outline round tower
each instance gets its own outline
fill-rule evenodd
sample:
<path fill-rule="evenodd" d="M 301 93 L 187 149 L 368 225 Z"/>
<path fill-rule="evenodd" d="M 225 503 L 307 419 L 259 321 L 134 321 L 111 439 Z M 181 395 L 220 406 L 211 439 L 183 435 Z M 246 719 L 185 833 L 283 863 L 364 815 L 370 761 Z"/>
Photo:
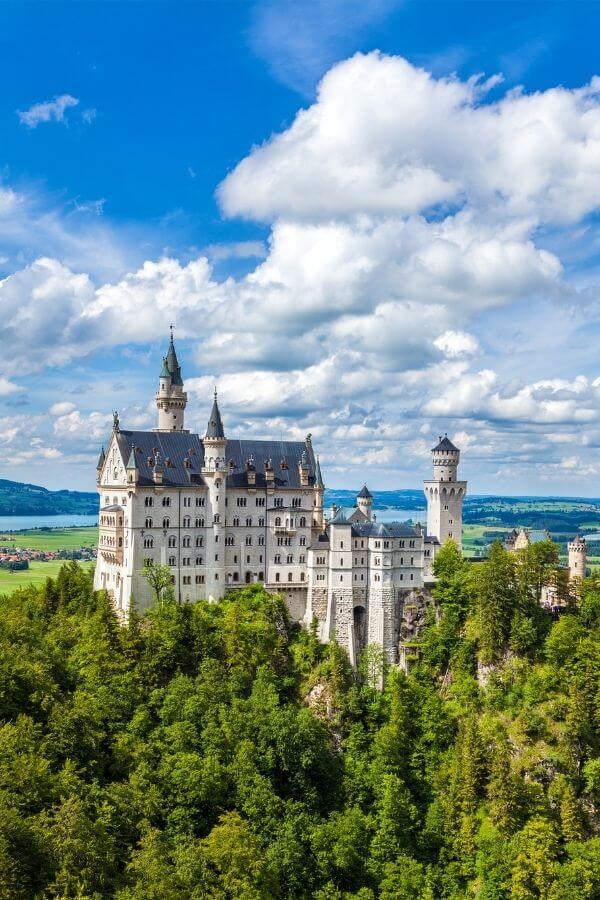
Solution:
<path fill-rule="evenodd" d="M 173 340 L 173 326 L 171 326 L 171 336 L 167 356 L 163 358 L 163 364 L 159 378 L 159 387 L 155 398 L 158 411 L 158 418 L 157 431 L 184 431 L 184 414 L 187 402 L 187 395 L 183 389 L 183 382 Z"/>
<path fill-rule="evenodd" d="M 568 545 L 568 557 L 569 573 L 571 581 L 578 580 L 585 578 L 587 558 L 587 544 L 584 538 L 577 535 Z"/>
<path fill-rule="evenodd" d="M 217 392 L 215 387 L 213 404 L 203 442 L 204 456 L 202 475 L 208 489 L 208 505 L 212 521 L 209 520 L 206 535 L 206 579 L 207 595 L 209 599 L 217 599 L 225 593 L 226 588 L 225 547 L 226 525 L 226 479 L 227 475 L 226 454 L 227 439 L 225 435 L 217 399 Z"/>
<path fill-rule="evenodd" d="M 441 545 L 452 538 L 462 550 L 462 508 L 467 489 L 467 481 L 458 481 L 458 468 L 460 457 L 460 450 L 451 442 L 447 435 L 440 437 L 438 444 L 432 449 L 433 478 L 424 481 L 424 490 L 427 501 L 427 534 L 437 538 Z"/>
<path fill-rule="evenodd" d="M 370 522 L 372 518 L 372 496 L 365 483 L 357 496 L 357 507 L 365 516 Z"/>

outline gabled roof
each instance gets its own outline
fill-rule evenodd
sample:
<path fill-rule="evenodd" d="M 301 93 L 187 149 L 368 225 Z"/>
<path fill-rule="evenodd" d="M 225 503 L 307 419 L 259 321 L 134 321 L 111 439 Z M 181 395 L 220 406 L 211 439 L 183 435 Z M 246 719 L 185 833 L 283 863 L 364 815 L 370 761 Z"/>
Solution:
<path fill-rule="evenodd" d="M 362 488 L 358 495 L 359 498 L 372 499 L 372 496 L 365 483 Z"/>
<path fill-rule="evenodd" d="M 163 472 L 163 485 L 181 487 L 205 484 L 200 471 L 204 464 L 204 444 L 198 435 L 183 432 L 131 431 L 123 430 L 114 435 L 124 463 L 130 459 L 133 448 L 137 448 L 134 456 L 139 475 L 138 485 L 153 486 L 153 466 L 156 450 L 159 455 Z M 316 460 L 311 446 L 304 442 L 247 440 L 227 440 L 225 454 L 228 465 L 226 476 L 227 486 L 242 488 L 248 486 L 247 460 L 252 455 L 255 467 L 255 487 L 257 491 L 266 488 L 265 465 L 270 459 L 274 472 L 275 487 L 301 489 L 299 465 L 304 450 L 307 454 L 309 471 L 308 476 L 309 487 L 315 484 Z"/>
<path fill-rule="evenodd" d="M 458 448 L 451 442 L 446 434 L 443 438 L 440 436 L 438 444 L 433 448 L 432 447 L 432 452 L 439 451 L 450 451 L 459 452 Z"/>

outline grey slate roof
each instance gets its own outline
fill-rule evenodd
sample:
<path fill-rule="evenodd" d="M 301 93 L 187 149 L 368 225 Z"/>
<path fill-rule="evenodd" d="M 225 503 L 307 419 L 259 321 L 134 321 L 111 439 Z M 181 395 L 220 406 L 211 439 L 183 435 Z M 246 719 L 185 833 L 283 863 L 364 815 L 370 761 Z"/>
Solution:
<path fill-rule="evenodd" d="M 101 470 L 103 468 L 105 461 L 105 455 L 104 446 L 102 446 L 97 465 L 97 470 Z"/>
<path fill-rule="evenodd" d="M 432 452 L 445 450 L 446 451 L 450 451 L 459 452 L 458 448 L 449 440 L 447 434 L 443 438 L 440 436 L 439 442 L 433 449 L 432 447 Z"/>
<path fill-rule="evenodd" d="M 358 496 L 360 498 L 372 499 L 372 495 L 365 484 L 359 493 Z"/>
<path fill-rule="evenodd" d="M 318 487 L 324 487 L 324 484 L 321 471 L 320 464 L 318 456 L 316 460 L 315 475 L 315 485 Z"/>
<path fill-rule="evenodd" d="M 184 487 L 205 484 L 200 471 L 204 462 L 204 444 L 197 434 L 178 432 L 132 431 L 122 430 L 115 434 L 123 461 L 129 460 L 133 450 L 139 474 L 138 485 L 153 485 L 153 468 L 149 461 L 154 459 L 156 449 L 159 453 L 163 472 L 163 486 Z M 277 488 L 301 489 L 299 466 L 303 451 L 306 451 L 309 469 L 308 486 L 314 486 L 316 461 L 311 445 L 304 442 L 227 439 L 225 454 L 227 468 L 227 487 L 247 487 L 246 462 L 252 455 L 256 472 L 256 490 L 266 488 L 265 463 L 270 460 L 274 471 L 274 483 Z M 187 458 L 189 465 L 184 464 Z"/>
<path fill-rule="evenodd" d="M 215 388 L 214 400 L 208 423 L 205 438 L 223 438 L 225 437 L 223 425 L 217 400 L 217 393 Z"/>
<path fill-rule="evenodd" d="M 374 522 L 352 523 L 352 535 L 360 537 L 408 537 L 412 538 L 421 536 L 421 530 L 416 526 L 411 526 L 405 523 L 395 522 L 382 523 Z"/>
<path fill-rule="evenodd" d="M 166 359 L 166 365 L 171 375 L 172 385 L 179 386 L 183 386 L 183 381 L 181 375 L 181 370 L 178 361 L 174 345 L 172 333 L 171 335 L 168 352 Z"/>

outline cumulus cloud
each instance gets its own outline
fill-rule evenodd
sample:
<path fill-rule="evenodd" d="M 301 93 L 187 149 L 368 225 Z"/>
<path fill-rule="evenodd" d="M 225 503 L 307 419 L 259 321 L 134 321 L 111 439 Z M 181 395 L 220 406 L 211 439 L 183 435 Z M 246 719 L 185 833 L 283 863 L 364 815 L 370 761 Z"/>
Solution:
<path fill-rule="evenodd" d="M 453 358 L 473 355 L 478 352 L 479 346 L 478 341 L 473 335 L 460 331 L 447 330 L 433 341 L 434 346 L 449 358 Z"/>
<path fill-rule="evenodd" d="M 40 123 L 45 123 L 53 121 L 66 124 L 66 119 L 65 114 L 68 109 L 79 105 L 79 99 L 69 94 L 63 94 L 55 97 L 50 101 L 41 102 L 33 104 L 30 108 L 24 111 L 17 111 L 17 115 L 21 123 L 32 129 L 36 128 Z M 87 109 L 86 113 L 92 112 Z"/>
<path fill-rule="evenodd" d="M 320 82 L 316 104 L 299 112 L 291 127 L 256 149 L 226 178 L 219 192 L 225 213 L 270 221 L 282 217 L 381 214 L 406 215 L 423 212 L 438 204 L 466 203 L 474 208 L 492 208 L 498 216 L 530 216 L 542 222 L 574 221 L 595 208 L 600 200 L 599 108 L 600 78 L 579 89 L 555 88 L 529 95 L 514 90 L 495 102 L 482 102 L 482 83 L 476 79 L 436 78 L 401 58 L 374 53 L 358 55 L 333 67 Z"/>

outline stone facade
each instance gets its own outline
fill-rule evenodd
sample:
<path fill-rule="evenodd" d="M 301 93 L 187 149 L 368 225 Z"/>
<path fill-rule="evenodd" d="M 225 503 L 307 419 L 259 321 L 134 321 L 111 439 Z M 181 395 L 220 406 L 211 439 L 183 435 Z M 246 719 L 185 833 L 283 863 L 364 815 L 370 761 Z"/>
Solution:
<path fill-rule="evenodd" d="M 203 598 L 216 600 L 237 587 L 258 582 L 285 598 L 292 619 L 309 625 L 314 621 L 323 642 L 335 638 L 346 648 L 354 666 L 365 646 L 380 647 L 389 664 L 400 661 L 405 600 L 416 591 L 421 597 L 433 578 L 433 560 L 443 540 L 453 536 L 459 544 L 466 482 L 457 480 L 459 452 L 446 437 L 432 450 L 434 477 L 424 483 L 428 507 L 428 529 L 403 523 L 377 523 L 371 496 L 366 484 L 358 494 L 355 507 L 334 510 L 327 521 L 323 509 L 324 484 L 309 434 L 304 442 L 230 440 L 226 436 L 215 391 L 206 431 L 202 438 L 184 427 L 187 398 L 172 336 L 163 362 L 156 399 L 158 417 L 156 429 L 146 432 L 123 430 L 116 415 L 110 440 L 97 465 L 97 482 L 101 500 L 99 549 L 94 586 L 109 591 L 118 610 L 125 614 L 133 602 L 141 611 L 153 603 L 153 592 L 142 572 L 146 559 L 170 567 L 176 598 L 184 603 Z"/>

